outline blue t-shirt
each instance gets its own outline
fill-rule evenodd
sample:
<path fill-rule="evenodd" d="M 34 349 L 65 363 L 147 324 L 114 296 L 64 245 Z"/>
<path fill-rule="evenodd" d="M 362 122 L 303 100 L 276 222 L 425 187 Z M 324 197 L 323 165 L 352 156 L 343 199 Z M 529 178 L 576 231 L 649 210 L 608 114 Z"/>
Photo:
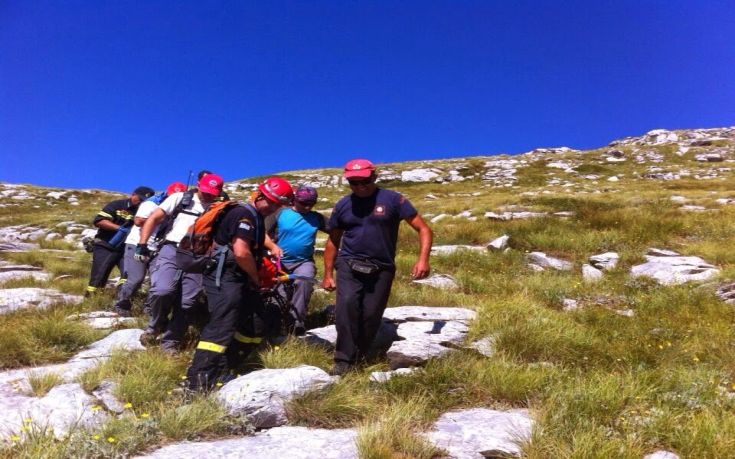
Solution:
<path fill-rule="evenodd" d="M 278 246 L 283 250 L 282 261 L 286 263 L 294 263 L 313 259 L 314 248 L 317 230 L 325 230 L 325 217 L 318 212 L 312 211 L 302 214 L 290 208 L 285 208 L 279 212 L 276 218 L 275 229 Z"/>
<path fill-rule="evenodd" d="M 393 268 L 399 227 L 401 221 L 417 214 L 416 210 L 409 200 L 399 193 L 389 190 L 378 188 L 371 197 L 361 198 L 353 194 L 344 197 L 336 204 L 329 221 L 329 227 L 344 230 L 338 257 L 347 258 L 369 259 L 384 267 Z"/>

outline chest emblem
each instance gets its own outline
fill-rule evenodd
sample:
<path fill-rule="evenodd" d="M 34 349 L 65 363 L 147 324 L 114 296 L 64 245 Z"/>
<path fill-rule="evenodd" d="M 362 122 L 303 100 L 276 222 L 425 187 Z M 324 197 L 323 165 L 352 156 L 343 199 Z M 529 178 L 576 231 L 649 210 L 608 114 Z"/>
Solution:
<path fill-rule="evenodd" d="M 374 210 L 374 214 L 380 216 L 385 215 L 385 207 L 382 205 L 377 205 Z"/>

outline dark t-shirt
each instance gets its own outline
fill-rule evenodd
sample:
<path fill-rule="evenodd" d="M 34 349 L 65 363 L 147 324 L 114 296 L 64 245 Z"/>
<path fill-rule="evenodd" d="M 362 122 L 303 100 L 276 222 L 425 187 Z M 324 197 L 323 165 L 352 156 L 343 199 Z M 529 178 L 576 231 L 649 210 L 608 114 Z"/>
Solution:
<path fill-rule="evenodd" d="M 95 224 L 102 220 L 108 220 L 118 225 L 131 224 L 139 206 L 133 206 L 129 199 L 120 199 L 109 203 L 94 217 L 93 224 Z M 96 238 L 100 239 L 107 242 L 114 236 L 117 231 L 98 228 Z"/>
<path fill-rule="evenodd" d="M 372 196 L 365 198 L 360 198 L 353 194 L 343 198 L 336 204 L 329 221 L 328 227 L 344 230 L 338 257 L 347 258 L 369 259 L 384 267 L 392 268 L 394 264 L 399 225 L 401 221 L 417 214 L 416 209 L 405 197 L 394 191 L 378 188 Z"/>
<path fill-rule="evenodd" d="M 233 238 L 237 236 L 248 242 L 250 249 L 259 264 L 264 245 L 265 235 L 264 220 L 251 204 L 245 204 L 231 208 L 226 214 L 218 226 L 215 231 L 214 240 L 217 245 L 227 245 L 231 244 Z"/>

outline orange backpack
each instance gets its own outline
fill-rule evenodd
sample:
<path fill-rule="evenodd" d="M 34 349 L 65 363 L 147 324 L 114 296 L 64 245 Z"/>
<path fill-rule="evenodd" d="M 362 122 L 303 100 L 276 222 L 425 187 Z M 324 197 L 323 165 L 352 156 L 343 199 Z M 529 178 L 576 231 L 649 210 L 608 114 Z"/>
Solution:
<path fill-rule="evenodd" d="M 214 233 L 227 212 L 240 204 L 234 201 L 223 201 L 213 203 L 204 213 L 200 215 L 190 227 L 183 239 L 179 242 L 176 259 L 178 267 L 187 273 L 201 273 L 208 269 L 223 263 L 229 247 L 226 245 L 214 248 Z"/>

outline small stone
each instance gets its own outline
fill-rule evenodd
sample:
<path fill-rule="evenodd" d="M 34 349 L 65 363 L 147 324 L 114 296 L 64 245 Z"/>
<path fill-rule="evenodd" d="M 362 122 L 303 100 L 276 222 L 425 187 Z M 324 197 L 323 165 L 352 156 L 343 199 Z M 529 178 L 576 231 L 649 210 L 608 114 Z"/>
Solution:
<path fill-rule="evenodd" d="M 563 310 L 568 312 L 573 311 L 579 309 L 578 302 L 577 300 L 566 298 L 562 300 Z"/>
<path fill-rule="evenodd" d="M 449 275 L 445 274 L 434 274 L 427 278 L 415 280 L 412 282 L 419 284 L 426 285 L 444 290 L 457 290 L 460 288 L 455 278 Z"/>
<path fill-rule="evenodd" d="M 503 250 L 508 247 L 508 242 L 511 237 L 507 235 L 503 235 L 495 239 L 488 244 L 487 248 L 494 251 L 499 251 Z"/>
<path fill-rule="evenodd" d="M 582 271 L 583 279 L 588 282 L 595 282 L 601 280 L 603 276 L 603 272 L 589 264 L 584 264 L 582 267 Z"/>
<path fill-rule="evenodd" d="M 544 268 L 550 268 L 558 270 L 570 270 L 573 268 L 573 264 L 567 261 L 551 257 L 542 252 L 530 252 L 527 256 L 529 263 L 540 266 Z"/>
<path fill-rule="evenodd" d="M 375 371 L 370 374 L 370 381 L 379 383 L 383 383 L 389 381 L 393 377 L 398 375 L 405 376 L 410 375 L 415 372 L 421 370 L 417 366 L 412 368 L 400 368 L 395 370 L 382 372 L 383 371 Z"/>

